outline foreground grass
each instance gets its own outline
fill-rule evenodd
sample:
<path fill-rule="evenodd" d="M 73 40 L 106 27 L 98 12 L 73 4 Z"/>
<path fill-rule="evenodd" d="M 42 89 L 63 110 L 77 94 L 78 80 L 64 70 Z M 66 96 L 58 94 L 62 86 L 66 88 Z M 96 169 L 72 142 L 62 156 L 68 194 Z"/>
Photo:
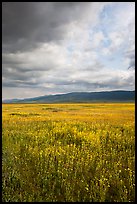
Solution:
<path fill-rule="evenodd" d="M 134 118 L 134 103 L 125 103 L 109 104 L 103 104 L 58 104 L 54 105 L 42 104 L 19 104 L 3 105 L 2 134 L 2 154 L 2 172 L 2 199 L 7 202 L 14 201 L 12 202 L 51 201 L 87 201 L 100 202 L 115 201 L 124 202 L 135 201 L 135 151 Z"/>

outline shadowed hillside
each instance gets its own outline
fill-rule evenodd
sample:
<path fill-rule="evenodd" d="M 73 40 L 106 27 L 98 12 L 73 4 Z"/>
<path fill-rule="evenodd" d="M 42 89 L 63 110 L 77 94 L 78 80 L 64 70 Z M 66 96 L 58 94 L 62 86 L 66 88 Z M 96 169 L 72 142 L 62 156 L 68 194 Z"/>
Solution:
<path fill-rule="evenodd" d="M 3 103 L 59 103 L 84 102 L 108 102 L 128 101 L 134 101 L 135 99 L 135 91 L 109 91 L 105 92 L 76 92 L 64 94 L 51 95 L 43 96 L 39 97 L 22 99 L 20 100 L 18 99 L 4 100 Z"/>

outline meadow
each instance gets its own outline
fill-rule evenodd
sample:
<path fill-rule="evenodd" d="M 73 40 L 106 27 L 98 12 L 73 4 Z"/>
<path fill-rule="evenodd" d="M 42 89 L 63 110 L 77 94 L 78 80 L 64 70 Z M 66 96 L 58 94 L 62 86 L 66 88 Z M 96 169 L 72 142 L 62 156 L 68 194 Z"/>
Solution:
<path fill-rule="evenodd" d="M 3 104 L 2 107 L 2 202 L 52 202 L 56 201 L 65 202 L 118 202 L 135 202 L 135 103 L 99 103 L 83 104 L 78 104 Z"/>

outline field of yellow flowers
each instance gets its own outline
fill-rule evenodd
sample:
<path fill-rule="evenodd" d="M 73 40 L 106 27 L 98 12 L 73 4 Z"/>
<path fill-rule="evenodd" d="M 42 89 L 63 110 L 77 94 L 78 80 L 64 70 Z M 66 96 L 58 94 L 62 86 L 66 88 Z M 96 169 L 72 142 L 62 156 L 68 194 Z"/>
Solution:
<path fill-rule="evenodd" d="M 78 104 L 3 104 L 2 107 L 2 202 L 38 202 L 43 201 L 48 202 L 52 201 L 97 202 L 118 202 L 129 202 L 135 201 L 135 109 L 135 103 L 102 103 L 82 104 Z"/>

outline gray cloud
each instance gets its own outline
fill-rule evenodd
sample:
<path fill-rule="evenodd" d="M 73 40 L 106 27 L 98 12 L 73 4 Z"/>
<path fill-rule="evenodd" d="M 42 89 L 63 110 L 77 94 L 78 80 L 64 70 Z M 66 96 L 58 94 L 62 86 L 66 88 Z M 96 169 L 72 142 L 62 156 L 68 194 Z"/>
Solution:
<path fill-rule="evenodd" d="M 127 68 L 131 69 L 129 68 L 135 69 L 135 50 L 129 50 L 131 51 L 127 51 L 125 54 L 125 56 L 128 60 L 129 58 L 129 67 Z"/>
<path fill-rule="evenodd" d="M 123 25 L 123 21 L 118 21 L 118 30 L 114 31 L 110 20 L 109 33 L 106 28 L 106 33 L 103 31 L 100 17 L 101 13 L 111 3 L 103 2 L 47 2 L 3 2 L 2 7 L 2 86 L 5 94 L 4 97 L 16 96 L 23 97 L 42 95 L 54 93 L 62 93 L 76 91 L 94 91 L 124 88 L 134 87 L 134 73 L 127 73 L 125 78 L 121 78 L 122 74 L 121 73 L 117 76 L 114 71 L 111 71 L 111 65 L 104 60 L 109 61 L 108 54 L 112 47 L 116 49 L 119 45 L 122 47 L 125 40 L 128 39 L 128 35 L 129 25 L 132 28 L 134 24 L 130 19 L 127 26 L 127 30 L 123 30 L 124 36 L 121 32 L 121 25 Z M 123 55 L 128 60 L 130 68 L 135 66 L 135 60 L 134 49 L 130 49 L 134 46 L 134 40 L 131 32 L 131 47 L 129 41 L 127 47 L 129 47 Z M 107 60 L 103 58 L 101 60 L 100 50 L 104 53 Z M 111 48 L 107 43 L 108 37 L 111 37 Z M 107 25 L 104 20 L 104 28 Z M 33 88 L 36 90 L 33 92 Z"/>
<path fill-rule="evenodd" d="M 22 51 L 30 49 L 39 46 L 40 43 L 54 41 L 58 41 L 62 39 L 67 29 L 68 23 L 74 20 L 77 20 L 87 8 L 89 3 L 83 3 L 69 2 L 65 3 L 59 2 L 2 2 L 2 31 L 3 49 L 5 52 L 10 51 L 15 52 L 19 50 Z"/>

